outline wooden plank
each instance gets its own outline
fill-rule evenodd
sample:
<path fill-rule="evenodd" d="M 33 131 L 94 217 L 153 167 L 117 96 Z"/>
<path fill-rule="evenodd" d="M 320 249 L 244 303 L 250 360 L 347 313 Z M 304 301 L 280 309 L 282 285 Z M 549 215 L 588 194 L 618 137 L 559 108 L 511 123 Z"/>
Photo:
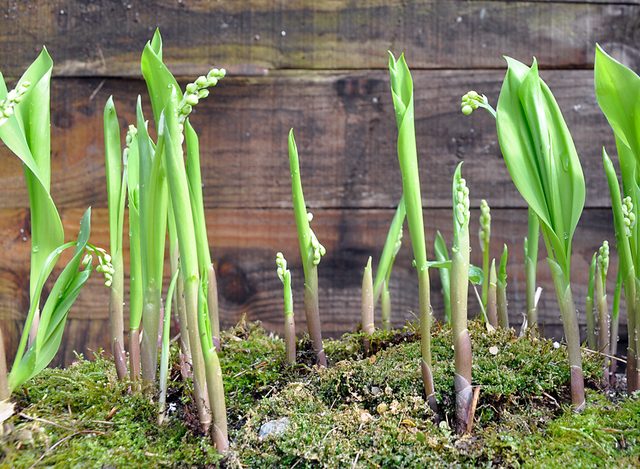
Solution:
<path fill-rule="evenodd" d="M 206 206 L 210 208 L 285 208 L 290 206 L 286 137 L 290 126 L 295 127 L 301 159 L 303 182 L 308 203 L 315 208 L 392 208 L 400 196 L 401 185 L 395 148 L 396 131 L 387 73 L 378 71 L 340 73 L 328 72 L 288 72 L 259 78 L 227 78 L 194 111 L 193 122 L 200 134 Z M 465 159 L 465 173 L 476 207 L 480 198 L 486 198 L 493 207 L 524 207 L 524 203 L 513 186 L 499 151 L 493 119 L 482 110 L 467 118 L 459 112 L 460 96 L 471 88 L 486 93 L 495 104 L 504 71 L 419 71 L 415 72 L 416 129 L 421 163 L 421 177 L 426 207 L 450 207 L 450 182 L 455 166 Z M 109 95 L 114 94 L 123 129 L 132 119 L 137 93 L 146 93 L 143 82 L 132 80 L 64 79 L 54 80 L 52 121 L 53 193 L 56 202 L 61 208 L 106 207 L 106 195 L 103 160 L 102 121 L 103 106 Z M 587 207 L 607 207 L 609 203 L 600 154 L 603 144 L 614 154 L 611 131 L 595 102 L 592 71 L 543 71 L 542 75 L 553 89 L 572 132 L 581 158 L 587 183 Z M 23 208 L 27 202 L 21 167 L 5 148 L 0 148 L 0 208 Z"/>
<path fill-rule="evenodd" d="M 211 2 L 206 0 L 169 2 L 143 1 L 124 3 L 118 0 L 91 2 L 76 0 L 17 1 L 5 0 L 3 26 L 0 30 L 0 50 L 12 52 L 2 57 L 2 71 L 9 76 L 18 76 L 43 43 L 50 49 L 56 62 L 56 74 L 64 76 L 139 76 L 139 53 L 158 25 L 165 36 L 165 56 L 175 73 L 190 75 L 215 63 L 241 73 L 255 74 L 267 69 L 365 69 L 386 67 L 386 50 L 409 52 L 414 68 L 501 68 L 503 53 L 526 60 L 535 54 L 543 65 L 586 69 L 592 66 L 594 46 L 597 41 L 613 52 L 625 52 L 635 65 L 640 64 L 637 43 L 637 18 L 640 14 L 637 0 L 604 3 L 507 1 L 441 1 L 367 0 L 358 2 L 335 0 L 329 2 L 253 0 L 242 2 Z"/>
<path fill-rule="evenodd" d="M 303 281 L 292 211 L 284 209 L 209 209 L 207 213 L 209 237 L 218 273 L 223 326 L 231 326 L 245 314 L 250 320 L 259 319 L 271 330 L 281 331 L 281 286 L 275 274 L 275 253 L 280 250 L 286 255 L 292 270 L 298 332 L 304 331 L 305 324 L 302 301 Z M 368 256 L 373 255 L 375 265 L 384 241 L 393 209 L 341 210 L 314 210 L 313 227 L 328 253 L 319 266 L 321 309 L 324 335 L 334 336 L 355 328 L 359 320 L 361 275 Z M 8 330 L 7 347 L 12 355 L 28 303 L 28 265 L 29 253 L 28 230 L 23 232 L 28 213 L 21 209 L 2 209 L 0 214 L 0 321 Z M 74 350 L 86 353 L 108 345 L 108 292 L 97 275 L 91 279 L 71 312 L 67 331 L 57 363 L 72 361 Z M 520 324 L 524 303 L 524 271 L 522 265 L 522 239 L 526 233 L 526 210 L 518 209 L 492 210 L 492 255 L 500 256 L 503 242 L 510 246 L 508 289 L 512 324 Z M 584 213 L 574 241 L 573 284 L 576 305 L 580 312 L 580 321 L 584 323 L 584 301 L 590 257 L 604 239 L 613 240 L 610 211 L 590 209 Z M 394 269 L 391 285 L 394 324 L 398 325 L 413 318 L 417 303 L 417 283 L 411 263 L 411 252 L 407 234 Z M 540 316 L 547 333 L 558 337 L 562 335 L 555 295 L 542 249 L 539 264 L 539 283 L 544 289 L 540 305 Z M 451 243 L 450 210 L 428 209 L 425 214 L 429 253 L 437 227 Z M 93 214 L 92 242 L 100 246 L 108 246 L 107 211 L 97 208 Z M 75 235 L 82 210 L 70 209 L 62 213 L 68 237 Z M 473 210 L 471 226 L 472 240 L 472 263 L 481 264 L 477 239 L 479 210 Z M 436 317 L 443 318 L 438 274 L 432 272 L 432 301 Z M 609 289 L 615 279 L 615 254 L 613 248 Z M 470 299 L 470 314 L 479 312 L 473 295 Z M 623 313 L 621 335 L 625 334 Z"/>

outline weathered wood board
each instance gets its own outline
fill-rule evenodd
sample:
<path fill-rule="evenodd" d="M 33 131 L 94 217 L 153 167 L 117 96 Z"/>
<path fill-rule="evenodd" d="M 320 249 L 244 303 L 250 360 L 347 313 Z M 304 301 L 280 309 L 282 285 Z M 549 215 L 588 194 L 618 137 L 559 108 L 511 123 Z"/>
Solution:
<path fill-rule="evenodd" d="M 638 22 L 640 7 L 637 0 L 595 3 L 588 2 L 474 1 L 335 0 L 322 2 L 311 0 L 290 0 L 211 1 L 207 0 L 137 1 L 104 0 L 99 2 L 63 0 L 27 1 L 5 0 L 0 35 L 3 53 L 1 60 L 4 74 L 11 76 L 20 74 L 25 63 L 44 42 L 57 60 L 57 73 L 66 76 L 138 76 L 140 51 L 158 25 L 165 36 L 167 61 L 177 74 L 191 75 L 196 71 L 202 72 L 214 62 L 243 73 L 261 73 L 266 69 L 360 69 L 385 68 L 384 55 L 387 50 L 408 51 L 414 68 L 501 68 L 503 53 L 526 61 L 535 54 L 542 64 L 558 68 L 588 68 L 592 65 L 594 44 L 598 42 L 617 52 L 624 52 L 638 65 Z"/>
<path fill-rule="evenodd" d="M 295 127 L 300 154 L 302 175 L 307 201 L 312 208 L 394 208 L 400 196 L 401 185 L 396 153 L 396 131 L 387 73 L 382 71 L 340 73 L 291 71 L 258 78 L 228 78 L 213 90 L 210 97 L 198 105 L 191 121 L 200 133 L 206 205 L 211 208 L 262 208 L 291 206 L 286 136 L 290 127 Z M 451 176 L 458 162 L 465 160 L 465 176 L 470 186 L 473 206 L 485 197 L 493 207 L 525 207 L 511 181 L 498 148 L 494 119 L 481 109 L 468 118 L 460 113 L 460 96 L 471 88 L 487 94 L 495 106 L 504 71 L 418 71 L 414 73 L 416 128 L 425 201 L 427 207 L 450 207 Z M 147 93 L 142 81 L 58 79 L 54 81 L 52 118 L 53 128 L 53 195 L 59 207 L 106 206 L 101 118 L 105 101 L 113 93 L 123 126 L 134 121 L 136 95 Z M 555 93 L 574 137 L 582 162 L 587 182 L 587 207 L 604 207 L 609 205 L 601 158 L 601 145 L 608 145 L 610 153 L 615 153 L 612 133 L 595 101 L 592 71 L 550 71 L 541 72 Z M 27 199 L 20 164 L 4 148 L 0 148 L 0 208 L 26 207 Z"/>

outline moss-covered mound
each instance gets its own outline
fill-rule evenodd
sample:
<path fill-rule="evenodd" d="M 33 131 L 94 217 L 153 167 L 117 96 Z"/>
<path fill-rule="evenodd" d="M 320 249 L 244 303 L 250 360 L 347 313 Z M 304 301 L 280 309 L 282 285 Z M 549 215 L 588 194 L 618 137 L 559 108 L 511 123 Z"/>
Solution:
<path fill-rule="evenodd" d="M 449 424 L 453 411 L 453 353 L 449 328 L 435 329 L 433 343 L 435 382 L 443 419 L 437 424 L 422 396 L 417 335 L 411 327 L 389 333 L 379 332 L 365 344 L 361 334 L 348 334 L 340 340 L 325 342 L 331 365 L 328 369 L 314 369 L 308 343 L 301 340 L 298 366 L 285 366 L 283 342 L 256 324 L 241 324 L 224 334 L 221 358 L 225 379 L 232 451 L 222 460 L 205 436 L 197 434 L 188 384 L 181 381 L 177 360 L 173 366 L 169 394 L 169 419 L 159 428 L 156 406 L 148 397 L 129 392 L 129 384 L 117 382 L 112 364 L 99 354 L 92 362 L 81 358 L 66 370 L 47 370 L 15 395 L 16 413 L 8 422 L 2 440 L 2 466 L 27 468 L 33 465 L 93 467 L 223 466 L 236 467 L 312 466 L 343 467 L 412 467 L 465 465 L 548 467 L 635 466 L 640 465 L 640 398 L 612 399 L 596 389 L 600 365 L 592 355 L 584 355 L 585 374 L 589 388 L 587 410 L 578 416 L 569 410 L 569 372 L 564 348 L 534 337 L 517 338 L 512 331 L 487 332 L 481 324 L 473 324 L 471 332 L 474 349 L 474 383 L 480 387 L 474 432 L 471 436 L 457 437 Z"/>

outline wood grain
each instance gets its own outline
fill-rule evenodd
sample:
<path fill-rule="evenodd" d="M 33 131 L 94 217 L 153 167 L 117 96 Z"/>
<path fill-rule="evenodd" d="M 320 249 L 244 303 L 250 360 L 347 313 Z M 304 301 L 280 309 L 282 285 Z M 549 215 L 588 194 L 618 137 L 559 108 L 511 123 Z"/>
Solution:
<path fill-rule="evenodd" d="M 281 285 L 275 273 L 275 253 L 281 250 L 288 260 L 292 271 L 297 326 L 299 334 L 305 327 L 302 300 L 303 281 L 292 211 L 284 209 L 209 209 L 207 213 L 208 231 L 219 279 L 222 324 L 229 327 L 246 314 L 249 319 L 261 319 L 267 328 L 282 332 Z M 394 210 L 387 209 L 341 210 L 324 209 L 314 211 L 313 228 L 328 251 L 319 268 L 322 322 L 325 336 L 335 336 L 356 327 L 359 319 L 361 274 L 368 256 L 372 255 L 376 263 Z M 0 269 L 0 321 L 8 327 L 7 347 L 12 355 L 28 303 L 28 231 L 20 232 L 29 213 L 20 209 L 2 209 L 0 213 L 0 245 L 3 254 Z M 94 275 L 71 312 L 58 363 L 72 361 L 74 351 L 86 352 L 108 346 L 108 292 L 99 276 Z M 493 226 L 491 244 L 492 256 L 500 256 L 503 242 L 510 247 L 508 288 L 511 324 L 520 324 L 524 303 L 524 278 L 522 240 L 526 233 L 526 210 L 518 209 L 492 210 Z M 574 241 L 573 282 L 576 305 L 581 312 L 580 319 L 584 323 L 583 304 L 586 291 L 588 265 L 592 254 L 604 239 L 613 240 L 610 211 L 593 209 L 584 213 Z M 411 253 L 408 235 L 397 259 L 390 285 L 394 325 L 413 319 L 417 301 L 417 280 L 410 261 Z M 540 284 L 544 289 L 540 305 L 540 317 L 547 333 L 558 337 L 562 335 L 559 315 L 549 273 L 542 250 L 538 268 Z M 447 242 L 451 241 L 451 221 L 449 209 L 428 209 L 425 214 L 428 243 L 431 247 L 436 229 L 442 230 Z M 93 214 L 92 242 L 105 247 L 108 243 L 107 216 L 106 209 L 96 209 Z M 432 270 L 432 301 L 436 317 L 443 318 L 438 274 Z M 63 217 L 68 236 L 75 235 L 82 210 L 64 210 Z M 478 266 L 481 261 L 477 238 L 472 236 L 472 261 Z M 471 234 L 477 233 L 479 210 L 472 212 Z M 609 289 L 613 288 L 616 260 L 612 258 Z M 475 315 L 478 311 L 475 297 L 470 295 L 470 312 Z"/>
<path fill-rule="evenodd" d="M 286 137 L 290 127 L 295 127 L 301 161 L 301 169 L 307 202 L 314 208 L 393 208 L 400 195 L 401 185 L 396 153 L 396 131 L 387 73 L 382 71 L 351 72 L 347 73 L 286 71 L 266 77 L 225 79 L 208 99 L 198 105 L 192 119 L 200 135 L 206 207 L 211 208 L 285 208 L 290 206 Z M 466 177 L 472 193 L 472 205 L 477 206 L 482 197 L 493 207 L 525 207 L 510 179 L 498 147 L 494 120 L 481 109 L 468 118 L 460 114 L 460 96 L 471 88 L 485 93 L 496 103 L 504 71 L 414 71 L 417 140 L 421 164 L 421 178 L 426 207 L 450 207 L 450 181 L 456 165 L 464 159 Z M 143 82 L 135 80 L 54 79 L 52 115 L 53 197 L 60 208 L 107 207 L 103 158 L 102 117 L 104 102 L 113 93 L 123 129 L 132 119 L 137 93 L 147 94 Z M 601 162 L 601 145 L 607 145 L 611 154 L 615 153 L 611 131 L 595 102 L 592 71 L 545 71 L 541 72 L 555 93 L 578 148 L 587 182 L 587 207 L 609 207 L 608 192 Z M 23 208 L 27 202 L 21 167 L 3 146 L 0 150 L 0 208 Z M 150 105 L 144 107 L 150 115 Z"/>
<path fill-rule="evenodd" d="M 56 74 L 64 76 L 139 76 L 139 53 L 157 25 L 165 36 L 165 57 L 176 74 L 188 75 L 205 71 L 213 62 L 242 74 L 259 74 L 268 69 L 359 69 L 386 68 L 386 50 L 408 51 L 414 68 L 501 68 L 503 53 L 527 61 L 534 54 L 542 64 L 560 68 L 588 68 L 592 65 L 595 42 L 600 42 L 610 51 L 623 53 L 637 66 L 640 62 L 638 27 L 640 8 L 637 0 L 598 2 L 465 1 L 339 0 L 320 2 L 309 0 L 262 0 L 214 2 L 206 0 L 138 1 L 102 0 L 98 2 L 74 0 L 15 1 L 5 0 L 0 35 L 0 50 L 12 52 L 2 56 L 2 71 L 9 76 L 18 76 L 37 49 L 46 43 L 56 62 Z"/>

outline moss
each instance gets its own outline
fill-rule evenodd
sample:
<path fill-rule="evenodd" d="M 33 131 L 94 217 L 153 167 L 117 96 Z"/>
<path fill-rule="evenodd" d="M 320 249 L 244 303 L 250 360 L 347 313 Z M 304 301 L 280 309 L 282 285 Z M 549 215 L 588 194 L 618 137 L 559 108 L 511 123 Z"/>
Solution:
<path fill-rule="evenodd" d="M 91 361 L 80 359 L 66 370 L 47 370 L 15 395 L 19 413 L 9 420 L 14 429 L 2 438 L 3 466 L 27 468 L 40 458 L 43 465 L 141 467 L 175 466 L 242 465 L 246 467 L 310 466 L 413 467 L 461 465 L 546 467 L 567 464 L 574 466 L 638 466 L 640 451 L 640 399 L 625 399 L 615 403 L 594 388 L 601 367 L 592 356 L 585 356 L 584 369 L 590 390 L 588 408 L 578 416 L 569 411 L 569 373 L 564 347 L 557 348 L 549 341 L 532 337 L 519 338 L 511 331 L 498 330 L 489 334 L 481 323 L 470 324 L 474 354 L 474 383 L 481 387 L 473 435 L 460 438 L 449 429 L 453 411 L 453 353 L 449 328 L 436 326 L 433 339 L 434 377 L 445 421 L 436 424 L 422 397 L 418 338 L 412 326 L 393 332 L 378 332 L 366 341 L 359 332 L 325 342 L 331 368 L 313 369 L 308 345 L 303 339 L 299 345 L 300 366 L 285 365 L 283 341 L 263 330 L 258 324 L 244 322 L 224 333 L 221 360 L 225 381 L 233 451 L 221 460 L 207 438 L 192 430 L 193 407 L 190 398 L 190 383 L 181 381 L 175 349 L 168 400 L 174 409 L 164 427 L 156 426 L 156 406 L 148 397 L 129 393 L 128 384 L 117 382 L 111 362 L 99 355 Z M 266 422 L 286 418 L 285 433 L 260 438 L 260 429 Z"/>

